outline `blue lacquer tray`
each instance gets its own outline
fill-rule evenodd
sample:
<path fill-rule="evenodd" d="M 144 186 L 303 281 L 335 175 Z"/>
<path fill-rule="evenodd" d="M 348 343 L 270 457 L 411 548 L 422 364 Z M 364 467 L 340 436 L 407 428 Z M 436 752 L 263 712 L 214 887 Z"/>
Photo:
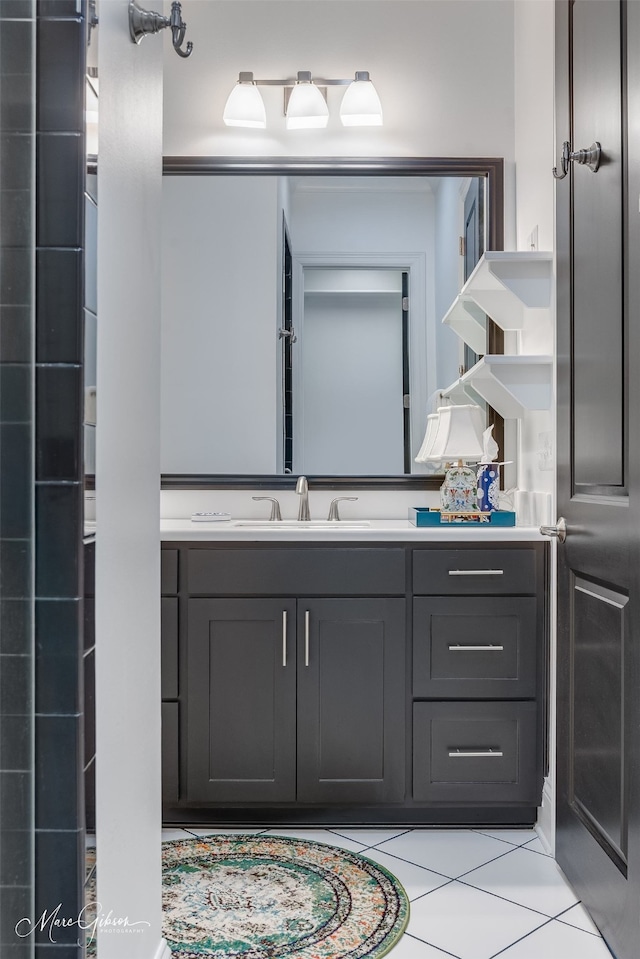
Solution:
<path fill-rule="evenodd" d="M 469 526 L 514 527 L 516 523 L 516 515 L 514 511 L 501 510 L 489 512 L 455 513 L 447 513 L 425 507 L 409 507 L 408 517 L 410 522 L 419 527 L 446 526 L 457 526 L 464 525 Z"/>

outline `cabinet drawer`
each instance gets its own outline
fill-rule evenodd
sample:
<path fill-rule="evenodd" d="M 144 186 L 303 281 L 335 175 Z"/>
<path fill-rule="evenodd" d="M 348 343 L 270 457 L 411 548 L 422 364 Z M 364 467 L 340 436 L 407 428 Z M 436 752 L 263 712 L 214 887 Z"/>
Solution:
<path fill-rule="evenodd" d="M 405 552 L 401 549 L 321 548 L 249 549 L 188 549 L 188 589 L 191 594 L 214 594 L 227 596 L 248 595 L 333 595 L 402 594 L 405 590 Z"/>
<path fill-rule="evenodd" d="M 476 550 L 472 549 L 414 550 L 413 559 L 413 588 L 415 593 L 434 595 L 474 595 L 535 594 L 537 590 L 536 571 L 536 552 L 532 549 L 521 548 L 517 549 L 498 549 Z"/>
<path fill-rule="evenodd" d="M 413 797 L 415 801 L 436 802 L 471 802 L 475 804 L 517 802 L 537 804 L 541 799 L 542 777 L 538 775 L 536 740 L 536 703 L 530 702 L 465 703 L 414 703 Z"/>
<path fill-rule="evenodd" d="M 413 696 L 436 699 L 453 698 L 534 698 L 536 693 L 536 600 L 532 597 L 420 597 L 413 600 Z"/>
<path fill-rule="evenodd" d="M 178 549 L 161 549 L 161 594 L 166 595 L 178 594 Z"/>

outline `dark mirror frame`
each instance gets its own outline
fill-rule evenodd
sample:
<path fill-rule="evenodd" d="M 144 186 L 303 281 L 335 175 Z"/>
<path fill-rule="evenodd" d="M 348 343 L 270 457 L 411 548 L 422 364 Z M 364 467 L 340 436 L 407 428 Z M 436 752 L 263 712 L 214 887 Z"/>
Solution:
<path fill-rule="evenodd" d="M 360 176 L 450 176 L 486 178 L 486 234 L 487 250 L 501 251 L 504 245 L 504 158 L 488 157 L 452 158 L 446 157 L 403 158 L 399 157 L 352 158 L 314 157 L 225 157 L 165 156 L 163 160 L 163 175 L 205 175 Z M 291 474 L 255 475 L 251 474 L 162 474 L 160 486 L 164 489 L 289 489 L 295 486 L 297 475 Z M 442 475 L 405 475 L 390 476 L 345 476 L 313 475 L 308 477 L 309 484 L 315 488 L 340 489 L 438 490 L 442 482 Z M 504 351 L 503 332 L 489 319 L 487 327 L 487 354 L 498 354 Z M 489 407 L 489 423 L 494 425 L 494 436 L 503 452 L 504 424 L 502 417 Z"/>

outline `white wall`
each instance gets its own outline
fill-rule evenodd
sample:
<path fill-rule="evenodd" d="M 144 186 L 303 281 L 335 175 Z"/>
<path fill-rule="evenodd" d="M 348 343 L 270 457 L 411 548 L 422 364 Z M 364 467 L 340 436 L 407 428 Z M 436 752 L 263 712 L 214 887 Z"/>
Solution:
<path fill-rule="evenodd" d="M 280 275 L 281 214 L 278 204 L 278 185 L 276 177 L 217 177 L 181 176 L 164 178 L 164 227 L 162 237 L 162 473 L 276 473 L 277 397 L 277 353 L 279 349 L 276 327 L 280 309 Z"/>
<path fill-rule="evenodd" d="M 501 156 L 506 159 L 507 245 L 515 243 L 513 205 L 514 113 L 513 80 L 513 3 L 509 0 L 307 0 L 295 3 L 284 0 L 201 0 L 183 8 L 195 51 L 188 61 L 181 60 L 165 46 L 165 155 L 430 156 Z M 286 78 L 304 69 L 329 78 L 348 78 L 363 68 L 369 70 L 383 103 L 384 127 L 371 129 L 343 128 L 338 117 L 342 88 L 329 88 L 330 120 L 326 130 L 286 131 L 282 107 L 282 88 L 260 88 L 267 108 L 268 128 L 262 131 L 224 127 L 222 117 L 225 101 L 241 70 L 252 70 L 257 78 Z"/>
<path fill-rule="evenodd" d="M 111 0 L 100 5 L 100 136 L 98 246 L 98 382 L 96 598 L 97 841 L 98 880 L 97 894 L 103 916 L 128 917 L 130 922 L 149 923 L 116 935 L 106 926 L 98 935 L 100 959 L 155 959 L 165 952 L 161 932 L 161 839 L 160 667 L 159 444 L 161 157 L 162 91 L 162 44 L 149 38 L 138 48 L 129 39 L 126 0 Z"/>

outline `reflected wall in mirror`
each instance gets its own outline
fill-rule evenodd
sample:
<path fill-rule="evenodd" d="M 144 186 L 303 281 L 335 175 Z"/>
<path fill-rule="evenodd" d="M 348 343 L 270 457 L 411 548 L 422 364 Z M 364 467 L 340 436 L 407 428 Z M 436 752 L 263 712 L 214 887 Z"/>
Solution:
<path fill-rule="evenodd" d="M 174 477 L 236 480 L 301 473 L 345 478 L 433 476 L 436 468 L 413 462 L 423 440 L 427 414 L 435 410 L 465 362 L 464 343 L 441 321 L 464 279 L 465 202 L 470 194 L 482 196 L 487 213 L 480 221 L 477 248 L 500 248 L 502 161 L 337 161 L 326 171 L 301 162 L 215 161 L 166 158 L 164 185 L 162 360 L 162 473 Z"/>

